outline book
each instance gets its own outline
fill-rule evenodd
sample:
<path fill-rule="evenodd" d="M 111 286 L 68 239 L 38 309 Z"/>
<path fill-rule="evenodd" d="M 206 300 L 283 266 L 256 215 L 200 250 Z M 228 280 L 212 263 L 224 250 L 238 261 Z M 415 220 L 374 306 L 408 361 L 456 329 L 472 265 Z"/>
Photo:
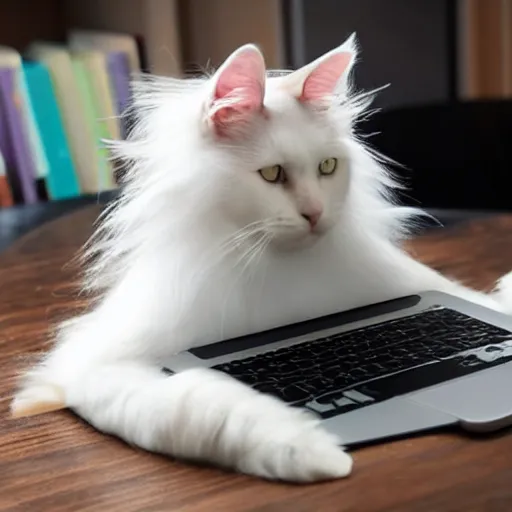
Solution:
<path fill-rule="evenodd" d="M 121 134 L 120 125 L 112 93 L 110 78 L 108 71 L 106 55 L 100 51 L 92 50 L 80 50 L 72 53 L 73 57 L 76 56 L 82 63 L 85 68 L 87 75 L 87 79 L 93 92 L 96 115 L 96 123 L 101 124 L 100 130 L 106 139 L 117 140 L 121 139 Z"/>
<path fill-rule="evenodd" d="M 13 205 L 13 199 L 10 186 L 6 172 L 6 168 L 5 161 L 1 152 L 0 153 L 0 208 L 8 207 Z"/>
<path fill-rule="evenodd" d="M 132 39 L 131 44 L 135 43 L 139 63 L 137 71 L 149 71 L 162 76 L 178 76 L 182 74 L 182 40 L 180 27 L 182 4 L 188 4 L 192 1 L 180 2 L 176 0 L 113 0 L 109 1 L 101 0 L 90 0 L 86 2 L 78 2 L 71 0 L 66 0 L 69 26 L 73 28 L 80 27 L 80 32 L 89 35 L 99 35 L 105 39 L 109 37 L 125 36 L 127 31 Z"/>
<path fill-rule="evenodd" d="M 35 117 L 37 127 L 40 134 L 49 164 L 49 170 L 47 178 L 47 191 L 50 199 L 64 199 L 79 196 L 80 192 L 79 184 L 74 165 L 50 75 L 46 66 L 41 63 L 24 61 L 23 69 Z"/>
<path fill-rule="evenodd" d="M 72 55 L 72 64 L 79 90 L 86 117 L 87 124 L 92 131 L 93 138 L 95 142 L 98 171 L 98 192 L 113 189 L 116 185 L 114 178 L 113 171 L 108 158 L 108 152 L 103 141 L 110 138 L 107 124 L 101 121 L 100 106 L 98 97 L 95 93 L 94 85 L 87 62 L 89 56 L 83 53 Z"/>
<path fill-rule="evenodd" d="M 36 41 L 29 46 L 26 53 L 28 58 L 45 64 L 49 70 L 70 147 L 73 160 L 82 193 L 95 193 L 99 191 L 100 169 L 100 160 L 98 156 L 98 150 L 93 128 L 90 124 L 76 79 L 69 51 L 65 46 L 49 42 Z"/>
<path fill-rule="evenodd" d="M 127 55 L 130 70 L 130 74 L 138 74 L 141 70 L 141 62 L 138 45 L 136 38 L 128 34 L 96 30 L 73 29 L 68 32 L 68 40 L 71 48 L 79 50 L 100 50 L 105 53 L 121 51 Z"/>
<path fill-rule="evenodd" d="M 126 138 L 128 130 L 128 123 L 125 117 L 131 104 L 132 97 L 130 81 L 130 72 L 128 55 L 121 51 L 112 51 L 107 54 L 107 62 L 112 92 L 115 102 L 117 115 L 120 121 L 121 137 Z"/>
<path fill-rule="evenodd" d="M 22 116 L 22 121 L 25 126 L 32 158 L 34 162 L 36 177 L 44 182 L 48 172 L 49 166 L 38 129 L 37 130 L 32 104 L 28 92 L 25 76 L 22 69 L 22 58 L 19 52 L 12 48 L 4 46 L 0 46 L 0 67 L 5 67 L 12 68 L 14 72 L 14 86 L 21 103 L 19 109 Z"/>
<path fill-rule="evenodd" d="M 0 68 L 0 149 L 5 161 L 6 171 L 15 201 L 29 204 L 38 202 L 38 197 L 36 185 L 36 174 L 30 146 L 23 117 L 22 108 L 23 103 L 16 89 L 16 83 L 15 70 L 11 68 Z"/>
<path fill-rule="evenodd" d="M 131 101 L 131 80 L 133 76 L 140 74 L 144 56 L 143 54 L 141 38 L 127 34 L 94 30 L 73 29 L 69 31 L 68 39 L 70 47 L 76 50 L 98 50 L 107 55 L 108 66 L 112 88 L 115 92 L 118 111 L 118 115 L 122 117 L 120 124 L 123 138 L 125 137 L 130 127 L 133 123 L 126 110 Z"/>

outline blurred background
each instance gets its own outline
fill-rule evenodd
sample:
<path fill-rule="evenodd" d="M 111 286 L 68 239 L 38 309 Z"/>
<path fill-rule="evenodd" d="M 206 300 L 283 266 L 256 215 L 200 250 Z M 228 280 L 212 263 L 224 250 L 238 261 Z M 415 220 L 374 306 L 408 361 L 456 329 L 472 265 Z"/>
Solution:
<path fill-rule="evenodd" d="M 0 248 L 5 247 L 16 237 L 45 221 L 89 203 L 109 201 L 118 190 L 107 155 L 96 147 L 101 137 L 125 137 L 127 126 L 111 119 L 129 105 L 130 93 L 126 83 L 131 72 L 140 70 L 168 76 L 183 76 L 208 65 L 217 66 L 235 48 L 247 42 L 257 43 L 264 51 L 268 65 L 274 68 L 297 68 L 343 42 L 354 31 L 362 48 L 354 77 L 357 88 L 367 90 L 390 84 L 374 101 L 375 112 L 356 126 L 359 134 L 370 145 L 402 164 L 390 167 L 409 189 L 400 196 L 402 202 L 431 209 L 445 223 L 512 209 L 510 144 L 512 131 L 512 0 L 25 0 L 1 0 L 0 5 L 0 173 Z"/>

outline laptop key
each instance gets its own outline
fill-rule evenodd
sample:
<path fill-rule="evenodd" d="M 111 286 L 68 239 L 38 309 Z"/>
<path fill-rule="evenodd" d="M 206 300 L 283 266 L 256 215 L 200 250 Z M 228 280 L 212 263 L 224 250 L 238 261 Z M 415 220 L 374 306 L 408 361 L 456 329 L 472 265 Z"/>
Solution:
<path fill-rule="evenodd" d="M 321 403 L 316 400 L 311 400 L 305 404 L 305 407 L 310 410 L 317 413 L 324 418 L 328 413 L 334 413 L 337 409 L 334 403 L 330 402 L 326 403 Z"/>
<path fill-rule="evenodd" d="M 319 414 L 321 417 L 326 418 L 336 415 L 348 412 L 363 406 L 363 404 L 355 401 L 344 395 L 343 392 L 337 391 L 324 395 L 308 402 L 303 406 Z"/>
<path fill-rule="evenodd" d="M 312 396 L 310 393 L 298 385 L 293 384 L 288 386 L 287 386 L 281 390 L 280 395 L 285 402 L 292 403 L 297 402 L 308 399 Z"/>

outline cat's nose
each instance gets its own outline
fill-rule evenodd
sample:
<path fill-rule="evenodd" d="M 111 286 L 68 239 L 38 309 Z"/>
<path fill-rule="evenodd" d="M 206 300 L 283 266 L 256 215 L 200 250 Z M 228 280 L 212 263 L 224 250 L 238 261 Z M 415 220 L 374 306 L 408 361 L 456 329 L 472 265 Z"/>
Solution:
<path fill-rule="evenodd" d="M 315 209 L 310 211 L 302 213 L 302 217 L 306 219 L 309 223 L 312 229 L 313 228 L 317 225 L 317 224 L 323 212 L 322 209 Z"/>

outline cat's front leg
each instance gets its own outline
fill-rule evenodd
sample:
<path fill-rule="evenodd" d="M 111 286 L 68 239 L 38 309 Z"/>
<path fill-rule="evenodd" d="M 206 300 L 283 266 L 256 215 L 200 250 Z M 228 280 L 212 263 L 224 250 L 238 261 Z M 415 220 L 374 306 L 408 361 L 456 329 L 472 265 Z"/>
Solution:
<path fill-rule="evenodd" d="M 171 397 L 168 412 L 170 420 L 168 439 L 164 437 L 162 446 L 151 444 L 148 450 L 167 451 L 179 457 L 210 461 L 249 474 L 272 479 L 279 479 L 298 482 L 309 482 L 344 477 L 351 473 L 352 459 L 339 448 L 339 439 L 320 429 L 318 420 L 302 410 L 289 407 L 279 400 L 260 393 L 229 377 L 211 370 L 194 369 L 170 377 L 166 383 Z"/>
<path fill-rule="evenodd" d="M 296 482 L 311 482 L 347 476 L 351 472 L 352 460 L 339 446 L 338 439 L 321 429 L 317 420 L 302 410 L 292 408 L 278 400 L 258 392 L 222 373 L 205 369 L 194 369 L 170 376 L 164 375 L 156 365 L 141 361 L 120 360 L 83 366 L 71 354 L 67 360 L 58 357 L 53 360 L 66 365 L 67 379 L 58 381 L 59 368 L 52 367 L 52 353 L 44 365 L 32 372 L 18 393 L 12 406 L 14 415 L 23 416 L 31 411 L 44 409 L 44 401 L 51 405 L 52 393 L 59 391 L 53 398 L 65 400 L 62 405 L 71 408 L 100 431 L 120 437 L 127 442 L 147 450 L 190 460 L 204 461 L 260 477 Z"/>

